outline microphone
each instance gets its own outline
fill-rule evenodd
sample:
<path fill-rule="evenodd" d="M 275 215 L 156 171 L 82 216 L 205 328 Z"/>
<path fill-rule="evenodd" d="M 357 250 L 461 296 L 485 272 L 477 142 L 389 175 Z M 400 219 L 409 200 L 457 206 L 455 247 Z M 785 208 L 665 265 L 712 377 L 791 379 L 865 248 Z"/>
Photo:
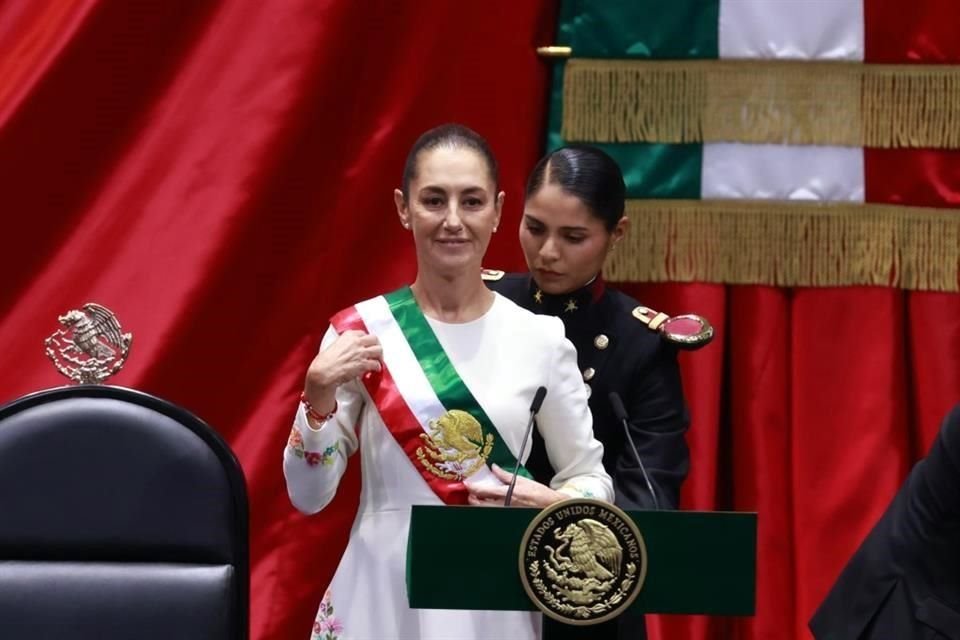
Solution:
<path fill-rule="evenodd" d="M 543 385 L 537 388 L 530 409 L 530 416 L 518 454 L 510 485 L 505 496 L 504 506 L 510 506 L 513 493 L 521 464 L 520 460 L 532 431 L 536 415 L 540 409 L 546 396 L 547 390 Z"/>
<path fill-rule="evenodd" d="M 608 397 L 610 401 L 615 416 L 622 424 L 627 439 L 635 457 L 638 466 L 642 474 L 649 492 L 653 500 L 654 509 L 659 510 L 659 502 L 655 491 L 630 433 L 627 412 L 619 395 L 615 391 L 609 393 Z"/>

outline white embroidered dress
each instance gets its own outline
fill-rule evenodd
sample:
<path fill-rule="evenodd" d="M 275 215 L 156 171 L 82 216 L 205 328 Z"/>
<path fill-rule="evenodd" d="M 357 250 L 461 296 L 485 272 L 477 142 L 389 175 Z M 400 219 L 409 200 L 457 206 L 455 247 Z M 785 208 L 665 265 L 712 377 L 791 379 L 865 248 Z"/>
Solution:
<path fill-rule="evenodd" d="M 359 507 L 345 552 L 320 607 L 312 638 L 341 640 L 430 639 L 522 639 L 539 637 L 540 615 L 532 612 L 410 609 L 405 584 L 405 557 L 411 504 L 443 505 L 390 433 L 361 383 L 354 381 L 338 388 L 336 415 L 319 429 L 309 428 L 302 406 L 298 410 L 291 439 L 284 453 L 284 470 L 290 499 L 301 512 L 316 513 L 332 500 L 350 455 L 357 450 L 359 441 L 362 485 Z M 537 421 L 554 468 L 559 469 L 550 486 L 574 497 L 587 496 L 610 501 L 613 497 L 612 483 L 602 466 L 602 445 L 594 438 L 586 393 L 572 344 L 565 338 L 562 323 L 554 317 L 534 315 L 498 294 L 488 313 L 476 320 L 458 325 L 426 319 L 458 373 L 496 427 L 502 439 L 514 455 L 519 450 L 534 393 L 541 384 L 548 390 Z M 470 573 L 451 568 L 451 589 L 457 589 Z M 337 337 L 332 326 L 323 339 L 321 350 Z"/>

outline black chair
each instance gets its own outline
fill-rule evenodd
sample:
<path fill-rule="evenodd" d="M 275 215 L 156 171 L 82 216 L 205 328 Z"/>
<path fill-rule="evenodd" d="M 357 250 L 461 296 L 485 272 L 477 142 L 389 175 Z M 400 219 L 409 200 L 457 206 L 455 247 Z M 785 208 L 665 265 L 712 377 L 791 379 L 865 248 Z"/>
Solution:
<path fill-rule="evenodd" d="M 189 412 L 150 395 L 118 387 L 84 385 L 43 391 L 16 400 L 0 409 L 0 637 L 4 640 L 105 639 L 210 640 L 248 638 L 249 597 L 248 510 L 243 472 L 228 446 L 210 427 Z"/>

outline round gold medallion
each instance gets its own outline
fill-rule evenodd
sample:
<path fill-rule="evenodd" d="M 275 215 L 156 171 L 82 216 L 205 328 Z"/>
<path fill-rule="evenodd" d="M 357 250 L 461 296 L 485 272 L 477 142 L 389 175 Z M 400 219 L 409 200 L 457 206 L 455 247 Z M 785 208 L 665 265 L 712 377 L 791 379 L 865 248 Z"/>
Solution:
<path fill-rule="evenodd" d="M 574 625 L 588 625 L 600 623 L 620 615 L 637 597 L 645 579 L 647 564 L 645 543 L 637 526 L 627 514 L 613 505 L 593 499 L 577 498 L 556 503 L 540 512 L 529 525 L 522 540 L 519 558 L 519 569 L 526 593 L 543 613 L 559 621 Z"/>

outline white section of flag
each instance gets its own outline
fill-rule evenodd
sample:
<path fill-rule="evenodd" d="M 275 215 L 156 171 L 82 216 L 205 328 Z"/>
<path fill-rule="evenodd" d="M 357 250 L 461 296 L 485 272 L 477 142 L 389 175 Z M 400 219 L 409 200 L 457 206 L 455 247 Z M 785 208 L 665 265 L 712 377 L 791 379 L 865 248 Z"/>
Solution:
<path fill-rule="evenodd" d="M 721 0 L 719 23 L 719 58 L 782 59 L 808 59 L 862 61 L 864 57 L 864 23 L 863 0 Z"/>
<path fill-rule="evenodd" d="M 732 144 L 708 144 L 703 147 L 701 198 L 788 199 L 834 201 L 864 201 L 863 149 L 844 147 Z M 864 21 L 862 0 L 721 0 L 719 24 L 719 54 L 721 58 L 756 59 L 833 60 L 862 61 L 864 56 Z"/>
<path fill-rule="evenodd" d="M 844 201 L 863 202 L 865 197 L 863 151 L 860 147 L 752 145 L 731 143 L 727 144 L 709 144 L 703 146 L 701 198 L 721 198 Z"/>

